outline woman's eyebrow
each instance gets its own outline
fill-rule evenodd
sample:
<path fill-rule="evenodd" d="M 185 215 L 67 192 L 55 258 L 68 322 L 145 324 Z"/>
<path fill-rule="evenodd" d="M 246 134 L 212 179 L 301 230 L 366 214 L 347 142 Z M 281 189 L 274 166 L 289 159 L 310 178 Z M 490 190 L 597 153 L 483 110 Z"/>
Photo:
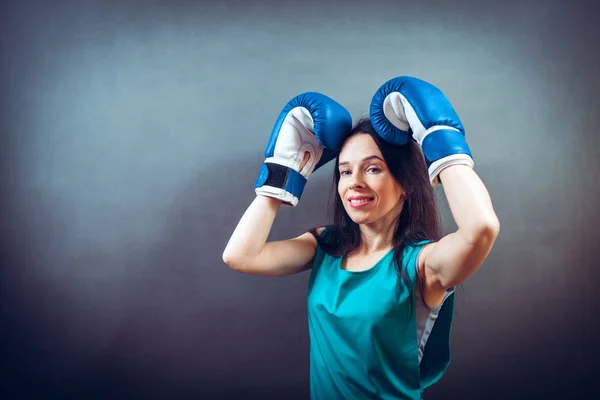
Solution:
<path fill-rule="evenodd" d="M 359 161 L 362 162 L 372 159 L 378 159 L 383 162 L 385 162 L 383 159 L 376 155 L 372 155 L 366 157 Z M 350 162 L 348 161 L 343 161 L 338 163 L 339 166 L 350 164 Z"/>

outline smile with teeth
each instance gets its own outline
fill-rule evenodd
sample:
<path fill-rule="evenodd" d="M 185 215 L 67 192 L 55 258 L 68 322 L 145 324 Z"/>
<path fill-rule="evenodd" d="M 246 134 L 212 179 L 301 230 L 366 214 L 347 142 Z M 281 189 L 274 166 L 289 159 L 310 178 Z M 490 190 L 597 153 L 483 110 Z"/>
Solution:
<path fill-rule="evenodd" d="M 370 198 L 364 198 L 360 199 L 351 199 L 350 202 L 352 204 L 360 204 L 372 201 L 374 199 Z"/>
<path fill-rule="evenodd" d="M 371 203 L 374 199 L 373 197 L 369 197 L 361 196 L 360 197 L 356 196 L 356 197 L 353 196 L 348 199 L 350 207 L 355 208 L 360 208 L 365 207 Z"/>

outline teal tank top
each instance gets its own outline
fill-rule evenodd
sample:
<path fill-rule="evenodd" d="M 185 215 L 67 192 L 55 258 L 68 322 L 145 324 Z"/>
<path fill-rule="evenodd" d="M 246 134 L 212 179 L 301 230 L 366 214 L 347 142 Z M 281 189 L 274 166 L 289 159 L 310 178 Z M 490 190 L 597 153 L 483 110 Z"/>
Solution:
<path fill-rule="evenodd" d="M 397 274 L 392 249 L 371 268 L 365 271 L 353 272 L 342 269 L 342 257 L 335 257 L 325 253 L 321 246 L 317 246 L 309 281 L 307 303 L 308 324 L 310 339 L 310 391 L 312 400 L 361 399 L 421 399 L 423 390 L 439 380 L 443 376 L 450 361 L 450 334 L 454 305 L 454 292 L 444 301 L 428 339 L 419 363 L 418 338 L 416 322 L 417 258 L 421 248 L 428 242 L 420 242 L 403 250 L 403 268 L 411 283 L 413 291 L 409 291 L 404 282 Z M 320 237 L 327 234 L 326 229 Z"/>

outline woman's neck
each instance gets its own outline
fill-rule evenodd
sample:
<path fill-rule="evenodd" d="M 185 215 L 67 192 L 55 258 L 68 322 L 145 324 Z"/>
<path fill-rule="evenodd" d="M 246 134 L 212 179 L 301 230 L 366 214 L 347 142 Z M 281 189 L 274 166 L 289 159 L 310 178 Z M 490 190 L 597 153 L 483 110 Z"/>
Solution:
<path fill-rule="evenodd" d="M 403 196 L 399 201 L 397 206 L 388 213 L 377 220 L 367 224 L 362 224 L 359 226 L 361 237 L 361 243 L 359 247 L 355 252 L 359 254 L 368 254 L 391 249 L 393 247 L 394 233 L 401 213 L 403 208 Z"/>
<path fill-rule="evenodd" d="M 388 225 L 387 227 L 376 227 L 368 225 L 360 225 L 361 239 L 361 244 L 355 253 L 366 254 L 374 253 L 391 249 L 393 246 L 393 239 L 394 229 L 392 225 Z"/>

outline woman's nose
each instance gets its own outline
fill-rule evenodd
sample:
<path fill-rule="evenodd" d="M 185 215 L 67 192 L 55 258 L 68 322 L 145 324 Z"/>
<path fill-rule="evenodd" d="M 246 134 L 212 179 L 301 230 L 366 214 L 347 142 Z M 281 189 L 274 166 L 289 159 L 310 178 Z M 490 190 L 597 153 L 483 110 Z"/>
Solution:
<path fill-rule="evenodd" d="M 363 178 L 362 173 L 353 173 L 352 176 L 349 187 L 352 189 L 357 188 L 363 188 L 364 186 L 364 182 Z"/>

